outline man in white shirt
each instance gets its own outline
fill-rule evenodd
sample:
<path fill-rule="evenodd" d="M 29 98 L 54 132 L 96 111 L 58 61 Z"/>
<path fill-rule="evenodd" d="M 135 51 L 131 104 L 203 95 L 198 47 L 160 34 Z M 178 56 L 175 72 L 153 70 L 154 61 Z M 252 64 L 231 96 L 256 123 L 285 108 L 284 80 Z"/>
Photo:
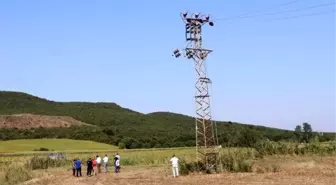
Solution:
<path fill-rule="evenodd" d="M 97 166 L 98 170 L 98 173 L 101 173 L 101 158 L 98 154 L 96 157 Z"/>
<path fill-rule="evenodd" d="M 120 156 L 117 152 L 115 156 L 116 157 L 120 160 Z"/>
<path fill-rule="evenodd" d="M 108 171 L 108 158 L 106 154 L 104 158 L 103 159 L 104 167 L 106 174 Z"/>
<path fill-rule="evenodd" d="M 178 164 L 178 160 L 180 160 L 176 157 L 175 156 L 174 154 L 171 159 L 170 160 L 170 161 L 172 165 L 173 177 L 175 177 L 179 176 Z"/>

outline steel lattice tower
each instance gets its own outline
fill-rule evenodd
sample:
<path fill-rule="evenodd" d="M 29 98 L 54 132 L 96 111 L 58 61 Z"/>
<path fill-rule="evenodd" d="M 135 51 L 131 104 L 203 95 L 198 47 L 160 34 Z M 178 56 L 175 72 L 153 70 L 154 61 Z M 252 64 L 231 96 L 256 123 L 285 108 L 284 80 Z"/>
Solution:
<path fill-rule="evenodd" d="M 196 74 L 196 82 L 195 86 L 196 90 L 195 96 L 196 108 L 196 115 L 195 119 L 196 131 L 196 152 L 197 160 L 201 159 L 205 161 L 206 169 L 210 170 L 215 168 L 217 163 L 217 158 L 219 154 L 217 147 L 217 134 L 216 123 L 211 120 L 210 97 L 209 89 L 212 81 L 208 77 L 205 63 L 207 56 L 213 51 L 211 50 L 202 48 L 202 26 L 206 24 L 212 26 L 215 24 L 210 20 L 210 16 L 205 16 L 198 14 L 194 14 L 188 17 L 188 13 L 182 13 L 181 17 L 185 24 L 185 35 L 187 44 L 186 48 L 182 50 L 185 57 L 194 61 L 194 63 Z M 176 49 L 173 54 L 176 58 L 181 56 L 180 50 Z"/>

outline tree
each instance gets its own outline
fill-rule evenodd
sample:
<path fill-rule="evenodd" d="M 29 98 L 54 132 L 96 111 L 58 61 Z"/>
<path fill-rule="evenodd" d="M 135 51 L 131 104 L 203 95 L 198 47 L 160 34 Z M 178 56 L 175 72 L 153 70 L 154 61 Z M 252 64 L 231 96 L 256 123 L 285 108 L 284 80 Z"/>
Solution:
<path fill-rule="evenodd" d="M 304 137 L 303 138 L 307 143 L 311 141 L 313 135 L 312 130 L 312 129 L 311 125 L 305 122 L 304 124 L 303 122 L 303 133 Z"/>
<path fill-rule="evenodd" d="M 301 142 L 302 140 L 302 129 L 301 125 L 297 125 L 295 128 L 294 133 L 295 137 L 298 142 Z"/>
<path fill-rule="evenodd" d="M 254 147 L 257 143 L 259 141 L 263 139 L 261 133 L 254 129 L 244 129 L 240 132 L 241 134 L 239 138 L 239 145 L 245 147 Z"/>
<path fill-rule="evenodd" d="M 120 150 L 121 149 L 125 149 L 126 146 L 125 145 L 123 142 L 119 142 L 118 146 Z"/>

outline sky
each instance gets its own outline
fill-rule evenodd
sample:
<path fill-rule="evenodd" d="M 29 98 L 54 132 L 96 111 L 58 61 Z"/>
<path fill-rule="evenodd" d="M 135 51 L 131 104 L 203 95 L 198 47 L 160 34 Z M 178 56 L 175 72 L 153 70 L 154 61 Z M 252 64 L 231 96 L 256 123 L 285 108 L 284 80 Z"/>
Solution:
<path fill-rule="evenodd" d="M 211 102 L 212 115 L 215 120 L 232 121 L 250 124 L 268 126 L 293 130 L 298 125 L 308 121 L 316 131 L 335 131 L 335 13 L 330 11 L 335 10 L 335 5 L 277 14 L 271 13 L 298 9 L 335 2 L 330 0 L 275 0 L 271 1 L 261 0 L 250 1 L 246 0 L 214 1 L 187 0 L 181 1 L 174 0 L 164 1 L 144 0 L 140 1 L 78 0 L 14 0 L 0 2 L 0 90 L 19 91 L 56 101 L 114 102 L 122 106 L 144 113 L 159 111 L 175 112 L 195 116 L 195 74 L 193 62 L 184 58 L 175 59 L 172 55 L 173 49 L 185 47 L 184 25 L 179 14 L 184 11 L 210 14 L 215 21 L 215 27 L 205 25 L 203 31 L 203 47 L 214 50 L 209 56 L 206 62 L 208 73 L 212 81 Z M 258 16 L 242 19 L 239 15 L 253 13 Z M 303 15 L 328 11 L 331 13 L 310 16 Z"/>

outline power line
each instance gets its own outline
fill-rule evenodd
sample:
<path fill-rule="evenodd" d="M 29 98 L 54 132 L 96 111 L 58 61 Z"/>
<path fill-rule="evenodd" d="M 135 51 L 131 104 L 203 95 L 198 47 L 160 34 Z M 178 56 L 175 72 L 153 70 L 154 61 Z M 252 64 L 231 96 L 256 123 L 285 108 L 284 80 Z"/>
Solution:
<path fill-rule="evenodd" d="M 261 16 L 265 16 L 281 14 L 285 13 L 296 12 L 306 10 L 313 9 L 326 6 L 335 5 L 336 3 L 328 3 L 324 4 L 321 4 L 308 7 L 294 9 L 292 10 L 288 10 L 275 12 L 267 13 L 256 15 L 248 16 L 237 18 L 235 19 L 241 19 L 252 18 Z M 234 20 L 232 19 L 224 19 L 227 21 Z"/>
<path fill-rule="evenodd" d="M 225 17 L 215 19 L 214 21 L 219 20 L 233 19 L 243 17 L 247 15 L 249 15 L 261 12 L 265 10 L 268 10 L 283 6 L 285 6 L 293 4 L 304 0 L 292 0 L 294 1 L 289 1 L 289 2 L 274 6 L 273 8 L 271 6 L 271 8 L 256 10 L 258 11 L 249 12 L 234 16 L 228 17 L 225 18 Z"/>
<path fill-rule="evenodd" d="M 292 16 L 280 18 L 274 19 L 266 20 L 266 22 L 278 21 L 280 20 L 293 19 L 302 17 L 306 17 L 319 15 L 331 13 L 335 12 L 335 10 L 331 10 L 333 11 L 316 12 L 317 13 L 303 14 L 295 16 Z"/>
<path fill-rule="evenodd" d="M 335 12 L 335 10 L 330 10 L 332 11 L 315 12 L 316 13 L 305 14 L 301 14 L 294 16 L 289 16 L 280 18 L 272 19 L 265 20 L 261 21 L 255 21 L 258 22 L 270 22 L 284 20 L 291 19 L 295 19 L 303 17 L 309 17 L 316 16 L 320 15 L 327 14 Z M 231 24 L 229 25 L 236 23 L 234 22 L 229 22 L 231 23 L 225 23 L 227 24 Z"/>

